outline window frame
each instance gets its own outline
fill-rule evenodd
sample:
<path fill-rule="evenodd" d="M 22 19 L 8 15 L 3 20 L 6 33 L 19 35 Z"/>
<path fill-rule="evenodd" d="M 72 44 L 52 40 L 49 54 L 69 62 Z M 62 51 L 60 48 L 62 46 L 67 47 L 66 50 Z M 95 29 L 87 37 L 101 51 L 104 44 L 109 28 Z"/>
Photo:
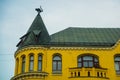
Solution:
<path fill-rule="evenodd" d="M 52 69 L 53 73 L 61 73 L 62 71 L 62 55 L 57 53 L 58 54 L 54 54 L 52 58 Z M 55 57 L 59 57 L 61 59 L 59 60 L 54 60 Z M 56 65 L 54 70 L 54 63 L 55 61 L 55 65 Z M 59 61 L 60 63 L 60 70 L 59 67 Z"/>
<path fill-rule="evenodd" d="M 16 74 L 18 74 L 19 68 L 19 58 L 16 58 Z"/>
<path fill-rule="evenodd" d="M 26 60 L 26 56 L 24 54 L 22 57 L 22 63 L 21 67 L 22 65 L 21 72 L 24 73 L 25 72 Z"/>
<path fill-rule="evenodd" d="M 38 71 L 42 71 L 42 64 L 43 58 L 43 54 L 38 54 L 38 66 L 37 64 L 38 68 L 37 67 Z M 41 62 L 41 69 L 39 69 L 39 62 Z M 40 61 L 39 58 L 39 57 L 41 57 Z"/>
<path fill-rule="evenodd" d="M 34 71 L 34 58 L 34 54 L 30 54 L 29 57 L 29 71 Z M 30 58 L 33 57 L 33 59 Z M 31 65 L 32 63 L 33 65 Z M 32 67 L 32 68 L 31 69 L 31 67 Z"/>
<path fill-rule="evenodd" d="M 93 67 L 97 68 L 100 67 L 99 64 L 99 60 L 98 56 L 90 54 L 85 54 L 87 55 L 79 55 L 77 59 L 77 67 L 82 68 L 80 67 L 85 67 L 88 68 Z M 84 60 L 85 57 L 91 57 L 91 60 Z M 90 63 L 92 63 L 92 67 L 91 64 Z M 81 62 L 80 60 L 81 57 Z M 81 63 L 81 66 L 80 65 Z"/>
<path fill-rule="evenodd" d="M 117 75 L 120 75 L 120 60 L 117 60 L 115 60 L 118 56 L 119 58 L 120 59 L 120 54 L 118 54 L 114 56 L 114 61 L 115 69 Z M 116 69 L 116 62 L 118 66 L 118 68 L 119 70 Z"/>

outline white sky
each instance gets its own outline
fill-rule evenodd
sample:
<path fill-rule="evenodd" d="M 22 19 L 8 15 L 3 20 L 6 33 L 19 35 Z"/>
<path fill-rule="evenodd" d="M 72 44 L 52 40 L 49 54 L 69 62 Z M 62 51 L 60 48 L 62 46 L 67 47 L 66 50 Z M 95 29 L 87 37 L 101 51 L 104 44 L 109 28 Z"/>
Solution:
<path fill-rule="evenodd" d="M 1 53 L 0 54 L 0 80 L 8 80 L 13 76 L 14 72 L 14 53 L 16 50 L 16 45 L 19 41 L 19 38 L 26 33 L 32 22 L 37 14 L 37 13 L 35 10 L 35 8 L 37 8 L 41 5 L 44 11 L 45 12 L 41 13 L 43 19 L 47 29 L 50 34 L 52 34 L 59 31 L 64 29 L 68 27 L 113 27 L 111 28 L 120 27 L 120 0 L 0 0 L 0 37 L 1 35 L 0 43 L 1 41 L 0 49 Z"/>

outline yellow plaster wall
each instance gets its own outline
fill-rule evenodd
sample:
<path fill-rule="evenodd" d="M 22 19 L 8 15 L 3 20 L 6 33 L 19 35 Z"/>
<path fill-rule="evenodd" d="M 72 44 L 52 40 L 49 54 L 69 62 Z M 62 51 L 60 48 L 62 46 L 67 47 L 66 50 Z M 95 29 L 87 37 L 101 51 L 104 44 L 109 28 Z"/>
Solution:
<path fill-rule="evenodd" d="M 116 44 L 114 47 L 108 48 L 78 48 L 80 49 L 76 48 L 51 48 L 53 47 L 49 48 L 32 47 L 29 47 L 18 51 L 16 52 L 15 59 L 19 58 L 19 62 L 18 73 L 15 67 L 15 77 L 16 75 L 21 73 L 21 56 L 24 55 L 26 56 L 26 63 L 25 72 L 29 72 L 29 55 L 30 53 L 34 53 L 34 71 L 37 71 L 38 58 L 38 54 L 41 53 L 42 53 L 43 58 L 42 65 L 42 70 L 43 72 L 47 72 L 48 74 L 49 75 L 45 77 L 44 80 L 80 80 L 78 79 L 87 80 L 120 80 L 120 75 L 116 75 L 114 63 L 114 55 L 116 54 L 120 54 L 120 44 Z M 109 79 L 101 78 L 91 78 L 93 77 L 85 78 L 70 78 L 70 73 L 69 68 L 77 67 L 77 57 L 80 55 L 84 54 L 88 54 L 88 53 L 90 54 L 97 55 L 99 60 L 99 63 L 102 68 L 106 68 L 108 69 L 106 73 L 106 77 L 110 78 Z M 52 71 L 52 58 L 55 53 L 58 53 L 62 55 L 62 74 L 53 74 Z M 84 68 L 81 75 L 84 76 L 86 76 L 87 75 L 85 71 L 84 72 Z M 91 74 L 96 74 L 94 69 L 92 72 L 91 70 Z M 38 80 L 37 78 L 35 79 L 27 79 L 30 80 Z M 26 78 L 25 80 L 27 80 Z"/>

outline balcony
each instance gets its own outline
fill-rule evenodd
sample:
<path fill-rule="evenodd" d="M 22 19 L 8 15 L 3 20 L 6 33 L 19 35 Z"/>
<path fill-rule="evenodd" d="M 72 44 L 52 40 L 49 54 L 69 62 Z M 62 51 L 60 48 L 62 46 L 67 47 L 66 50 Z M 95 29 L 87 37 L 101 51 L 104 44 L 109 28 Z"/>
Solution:
<path fill-rule="evenodd" d="M 45 76 L 48 76 L 48 73 L 44 72 L 24 72 L 26 73 L 22 73 L 17 75 L 10 79 L 13 80 L 24 80 L 32 78 L 45 78 Z"/>
<path fill-rule="evenodd" d="M 92 67 L 92 68 L 84 68 L 83 66 L 82 68 L 78 68 L 78 67 L 77 68 L 69 68 L 69 77 L 72 80 L 73 79 L 74 80 L 74 79 L 76 80 L 80 78 L 81 79 L 84 80 L 85 79 L 85 80 L 89 78 L 91 78 L 92 80 L 96 80 L 96 79 L 99 80 L 100 79 L 100 80 L 102 79 L 102 80 L 108 80 L 109 78 L 108 78 L 108 70 L 106 68 L 95 68 L 95 67 Z M 75 78 L 76 78 L 76 79 Z"/>

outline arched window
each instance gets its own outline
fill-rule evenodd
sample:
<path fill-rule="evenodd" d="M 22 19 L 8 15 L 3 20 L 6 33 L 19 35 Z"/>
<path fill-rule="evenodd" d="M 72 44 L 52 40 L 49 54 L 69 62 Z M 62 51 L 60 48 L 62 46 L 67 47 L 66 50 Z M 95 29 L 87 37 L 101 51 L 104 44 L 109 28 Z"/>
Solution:
<path fill-rule="evenodd" d="M 120 74 L 120 55 L 117 56 L 116 55 L 114 61 L 115 59 L 115 69 L 117 74 Z"/>
<path fill-rule="evenodd" d="M 79 56 L 78 59 L 78 67 L 99 67 L 99 63 L 97 58 L 94 56 L 90 55 L 86 55 L 84 56 Z"/>
<path fill-rule="evenodd" d="M 42 71 L 42 55 L 38 55 L 38 71 Z"/>
<path fill-rule="evenodd" d="M 30 55 L 29 60 L 30 64 L 29 62 L 29 71 L 33 71 L 34 67 L 34 56 L 32 55 Z"/>
<path fill-rule="evenodd" d="M 22 56 L 22 73 L 26 72 L 25 71 L 25 64 L 26 60 L 25 56 Z"/>
<path fill-rule="evenodd" d="M 16 62 L 16 74 L 18 74 L 19 64 L 19 59 L 17 57 Z"/>
<path fill-rule="evenodd" d="M 57 55 L 53 56 L 53 71 L 61 71 L 62 69 L 62 61 L 61 57 L 62 56 Z"/>

